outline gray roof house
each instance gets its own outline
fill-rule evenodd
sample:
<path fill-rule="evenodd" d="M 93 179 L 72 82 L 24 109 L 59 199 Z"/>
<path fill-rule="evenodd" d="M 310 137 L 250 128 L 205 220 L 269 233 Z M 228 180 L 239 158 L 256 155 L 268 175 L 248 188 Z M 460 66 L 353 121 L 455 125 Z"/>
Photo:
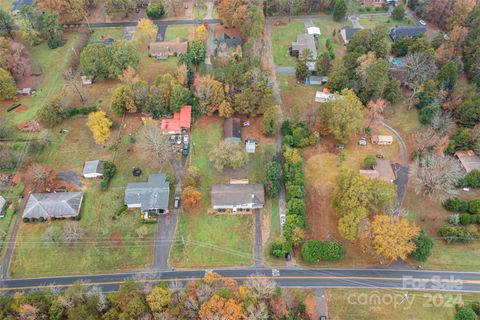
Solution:
<path fill-rule="evenodd" d="M 403 38 L 407 37 L 410 38 L 414 38 L 423 35 L 427 30 L 425 26 L 398 26 L 396 27 L 391 29 L 390 33 L 389 34 L 392 40 L 395 41 L 399 38 Z"/>
<path fill-rule="evenodd" d="M 314 36 L 310 34 L 298 34 L 297 37 L 296 42 L 292 42 L 292 44 L 290 48 L 290 54 L 293 56 L 297 57 L 302 53 L 304 49 L 308 49 L 312 52 L 311 61 L 315 61 L 317 57 L 317 50 Z"/>
<path fill-rule="evenodd" d="M 98 160 L 94 160 L 92 161 L 86 161 L 84 165 L 83 174 L 84 178 L 93 178 L 102 177 L 103 175 L 103 165 L 102 161 Z"/>
<path fill-rule="evenodd" d="M 80 210 L 83 199 L 83 192 L 61 192 L 57 193 L 32 193 L 29 197 L 23 213 L 23 219 L 37 219 L 62 218 L 75 217 L 79 215 Z"/>
<path fill-rule="evenodd" d="M 129 208 L 140 208 L 144 214 L 144 218 L 148 219 L 152 216 L 168 213 L 170 185 L 166 179 L 166 175 L 163 173 L 157 173 L 153 174 L 150 174 L 147 182 L 134 182 L 128 183 L 125 190 L 124 203 Z"/>
<path fill-rule="evenodd" d="M 352 38 L 354 34 L 363 29 L 361 28 L 355 28 L 348 26 L 345 27 L 340 30 L 340 32 L 341 36 L 344 43 L 345 44 L 347 44 Z"/>
<path fill-rule="evenodd" d="M 0 217 L 3 217 L 5 214 L 5 210 L 7 203 L 6 199 L 2 196 L 0 194 Z"/>
<path fill-rule="evenodd" d="M 222 184 L 218 185 L 213 185 L 211 192 L 211 200 L 213 209 L 231 209 L 235 212 L 239 209 L 248 209 L 263 208 L 265 200 L 264 197 L 264 188 L 262 184 Z"/>

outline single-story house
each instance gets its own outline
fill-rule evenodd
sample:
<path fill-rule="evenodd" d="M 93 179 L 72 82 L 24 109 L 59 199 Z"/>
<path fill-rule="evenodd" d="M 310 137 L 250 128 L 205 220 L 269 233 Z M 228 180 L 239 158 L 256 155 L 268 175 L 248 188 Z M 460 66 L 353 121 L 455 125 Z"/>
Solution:
<path fill-rule="evenodd" d="M 93 82 L 93 76 L 81 75 L 82 84 L 85 85 L 91 85 Z"/>
<path fill-rule="evenodd" d="M 181 108 L 180 112 L 176 112 L 173 114 L 173 118 L 166 119 L 162 119 L 161 124 L 161 128 L 162 134 L 181 134 L 183 130 L 189 130 L 191 126 L 191 120 L 192 106 L 186 105 Z"/>
<path fill-rule="evenodd" d="M 149 50 L 149 56 L 154 57 L 158 59 L 166 59 L 170 56 L 177 56 L 187 52 L 188 42 L 180 39 L 181 38 L 177 38 L 172 41 L 154 42 L 150 44 L 148 48 Z"/>
<path fill-rule="evenodd" d="M 140 208 L 142 213 L 144 214 L 144 219 L 147 220 L 160 214 L 164 214 L 168 213 L 170 185 L 166 179 L 166 175 L 163 173 L 157 173 L 155 174 L 150 174 L 147 182 L 134 182 L 128 183 L 125 190 L 124 201 L 125 205 L 129 208 Z"/>
<path fill-rule="evenodd" d="M 355 28 L 348 26 L 341 28 L 340 32 L 342 39 L 345 45 L 351 40 L 354 34 L 363 29 L 361 28 Z"/>
<path fill-rule="evenodd" d="M 245 148 L 247 153 L 255 153 L 256 149 L 256 143 L 255 141 L 247 140 L 245 144 Z"/>
<path fill-rule="evenodd" d="M 415 38 L 424 34 L 427 30 L 428 29 L 424 26 L 398 26 L 391 29 L 389 34 L 392 41 L 395 41 L 400 38 Z"/>
<path fill-rule="evenodd" d="M 393 141 L 393 137 L 389 135 L 377 135 L 375 134 L 371 136 L 371 141 L 373 144 L 384 145 L 392 145 Z"/>
<path fill-rule="evenodd" d="M 241 131 L 241 125 L 240 120 L 239 118 L 235 118 L 231 117 L 233 118 L 228 118 L 224 119 L 224 141 L 226 141 L 241 142 L 242 138 Z"/>
<path fill-rule="evenodd" d="M 298 34 L 297 37 L 296 41 L 292 43 L 292 44 L 289 51 L 291 56 L 298 57 L 305 49 L 309 49 L 311 53 L 311 61 L 316 61 L 317 55 L 317 50 L 314 36 L 309 34 Z"/>
<path fill-rule="evenodd" d="M 212 209 L 230 209 L 236 212 L 237 210 L 263 208 L 265 202 L 264 193 L 264 188 L 262 184 L 223 184 L 219 185 L 213 185 L 211 192 Z"/>
<path fill-rule="evenodd" d="M 242 42 L 240 30 L 234 27 L 228 27 L 219 23 L 215 28 L 215 42 L 218 48 L 221 44 L 225 44 L 229 48 L 234 48 L 242 45 Z"/>
<path fill-rule="evenodd" d="M 84 165 L 83 174 L 84 178 L 94 178 L 103 177 L 103 162 L 99 160 L 93 160 L 91 161 L 86 161 Z"/>
<path fill-rule="evenodd" d="M 331 93 L 319 91 L 317 91 L 315 97 L 315 102 L 324 103 L 329 101 L 333 99 L 335 99 L 335 95 Z"/>
<path fill-rule="evenodd" d="M 454 154 L 457 156 L 466 172 L 468 173 L 472 171 L 473 170 L 480 170 L 480 157 L 476 155 L 474 151 L 470 150 L 466 150 L 468 151 L 458 151 Z"/>
<path fill-rule="evenodd" d="M 309 27 L 307 27 L 307 32 L 309 35 L 313 35 L 315 37 L 319 37 L 321 34 L 320 28 L 319 27 L 311 26 Z"/>
<path fill-rule="evenodd" d="M 389 160 L 377 160 L 372 170 L 360 170 L 360 173 L 365 176 L 369 178 L 377 178 L 385 181 L 392 182 L 392 184 L 395 179 L 395 175 L 393 169 Z"/>
<path fill-rule="evenodd" d="M 305 84 L 310 85 L 323 85 L 328 82 L 328 76 L 310 76 L 305 80 Z"/>
<path fill-rule="evenodd" d="M 7 201 L 6 200 L 3 196 L 0 195 L 0 217 L 4 217 L 6 210 Z"/>
<path fill-rule="evenodd" d="M 79 215 L 80 210 L 83 199 L 83 192 L 61 192 L 57 193 L 30 193 L 27 203 L 23 212 L 23 220 L 37 219 L 60 218 L 71 218 Z"/>

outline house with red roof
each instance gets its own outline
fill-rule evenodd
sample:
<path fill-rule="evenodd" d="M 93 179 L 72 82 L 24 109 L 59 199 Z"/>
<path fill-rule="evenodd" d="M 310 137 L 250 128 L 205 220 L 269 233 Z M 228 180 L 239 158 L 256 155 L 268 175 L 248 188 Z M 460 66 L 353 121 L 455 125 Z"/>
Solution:
<path fill-rule="evenodd" d="M 163 134 L 181 134 L 183 129 L 190 129 L 191 125 L 191 116 L 192 106 L 186 105 L 181 108 L 180 112 L 176 112 L 173 114 L 173 118 L 163 119 L 161 123 L 161 130 Z"/>

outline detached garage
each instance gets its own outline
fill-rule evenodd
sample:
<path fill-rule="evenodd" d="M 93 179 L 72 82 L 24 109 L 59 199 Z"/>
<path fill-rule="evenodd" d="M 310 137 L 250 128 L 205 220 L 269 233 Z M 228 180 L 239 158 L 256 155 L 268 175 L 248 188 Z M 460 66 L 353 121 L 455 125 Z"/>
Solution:
<path fill-rule="evenodd" d="M 84 167 L 83 172 L 83 176 L 86 178 L 96 178 L 103 177 L 103 165 L 102 161 L 98 160 L 94 160 L 92 161 L 86 161 Z"/>

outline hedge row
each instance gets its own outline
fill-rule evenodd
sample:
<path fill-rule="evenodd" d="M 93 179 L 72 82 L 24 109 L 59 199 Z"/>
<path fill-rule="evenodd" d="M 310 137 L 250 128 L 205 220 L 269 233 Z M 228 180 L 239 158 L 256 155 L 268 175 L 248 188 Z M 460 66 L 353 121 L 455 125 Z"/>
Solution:
<path fill-rule="evenodd" d="M 477 199 L 469 201 L 464 201 L 455 197 L 456 198 L 451 198 L 447 199 L 444 203 L 444 207 L 449 211 L 466 213 L 467 212 L 471 214 L 480 214 L 480 199 Z"/>
<path fill-rule="evenodd" d="M 108 184 L 111 178 L 115 175 L 116 171 L 116 167 L 115 164 L 109 161 L 105 161 L 104 163 L 103 161 L 103 178 L 100 184 L 100 188 L 103 192 L 104 191 L 108 188 Z"/>
<path fill-rule="evenodd" d="M 327 241 L 309 240 L 304 243 L 301 250 L 301 257 L 304 261 L 308 262 L 331 261 L 338 261 L 342 259 L 344 255 L 344 250 L 341 244 L 334 241 Z"/>

